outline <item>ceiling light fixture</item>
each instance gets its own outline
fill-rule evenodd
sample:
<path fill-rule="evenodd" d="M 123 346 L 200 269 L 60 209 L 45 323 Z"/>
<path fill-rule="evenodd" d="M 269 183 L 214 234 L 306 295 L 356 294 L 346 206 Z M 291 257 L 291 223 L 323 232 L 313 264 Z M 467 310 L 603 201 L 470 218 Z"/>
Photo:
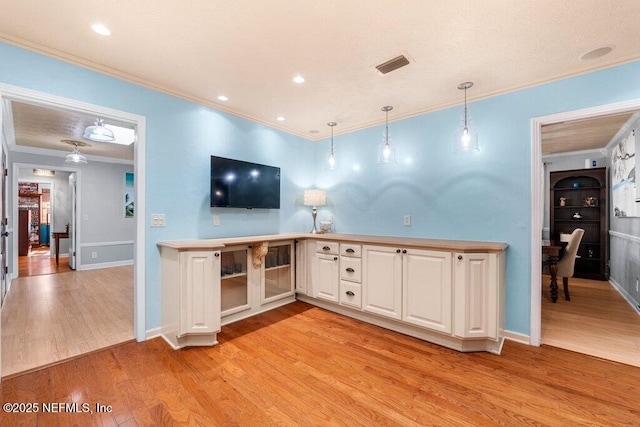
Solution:
<path fill-rule="evenodd" d="M 458 85 L 458 90 L 464 90 L 465 95 L 464 102 L 464 113 L 462 118 L 461 116 L 461 122 L 454 134 L 454 153 L 464 153 L 474 151 L 479 151 L 478 140 L 478 136 L 476 130 L 471 124 L 468 113 L 466 91 L 473 86 L 473 82 L 465 82 Z"/>
<path fill-rule="evenodd" d="M 396 164 L 395 147 L 391 145 L 389 136 L 388 119 L 388 112 L 394 108 L 391 106 L 385 106 L 380 110 L 385 111 L 386 115 L 385 122 L 385 129 L 383 142 L 379 145 L 378 150 L 378 164 Z"/>
<path fill-rule="evenodd" d="M 597 48 L 583 54 L 580 58 L 582 60 L 592 60 L 600 58 L 610 53 L 614 48 L 614 46 L 606 46 L 598 48 Z"/>
<path fill-rule="evenodd" d="M 285 119 L 286 118 L 282 116 L 278 116 L 276 119 L 279 121 L 284 121 Z"/>
<path fill-rule="evenodd" d="M 51 177 L 55 176 L 55 172 L 54 170 L 42 169 L 33 169 L 33 174 L 37 176 L 47 177 Z"/>
<path fill-rule="evenodd" d="M 330 153 L 328 158 L 328 162 L 331 170 L 336 170 L 337 168 L 336 158 L 335 155 L 334 149 L 333 128 L 338 124 L 335 122 L 328 122 L 327 125 L 331 127 L 331 132 Z"/>
<path fill-rule="evenodd" d="M 92 30 L 98 34 L 102 35 L 103 36 L 109 36 L 111 35 L 111 31 L 105 26 L 104 25 L 99 23 L 96 23 L 91 25 Z"/>
<path fill-rule="evenodd" d="M 218 100 L 223 101 L 223 102 L 228 101 L 228 97 L 223 95 L 219 95 L 221 96 L 218 96 Z"/>
<path fill-rule="evenodd" d="M 113 142 L 115 139 L 114 133 L 111 129 L 106 128 L 102 119 L 96 119 L 94 125 L 88 126 L 85 130 L 83 137 L 90 140 L 98 142 Z"/>
<path fill-rule="evenodd" d="M 66 154 L 65 162 L 70 163 L 82 164 L 86 164 L 87 162 L 87 158 L 79 152 L 78 148 L 78 144 L 76 143 L 72 152 L 67 155 Z"/>
<path fill-rule="evenodd" d="M 293 78 L 293 82 L 298 83 L 303 83 L 305 80 L 302 76 L 298 75 Z"/>

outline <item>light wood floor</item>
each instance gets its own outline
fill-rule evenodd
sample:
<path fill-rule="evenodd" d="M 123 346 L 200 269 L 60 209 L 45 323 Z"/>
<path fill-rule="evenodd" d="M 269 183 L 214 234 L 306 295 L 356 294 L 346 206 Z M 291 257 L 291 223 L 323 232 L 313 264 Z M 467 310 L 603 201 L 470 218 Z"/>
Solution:
<path fill-rule="evenodd" d="M 565 301 L 562 289 L 560 289 L 558 301 L 554 305 L 550 299 L 548 290 L 549 276 L 543 276 L 542 321 L 541 339 L 544 345 L 549 345 L 640 367 L 640 316 L 608 282 L 573 278 L 570 279 L 570 293 L 571 301 Z"/>
<path fill-rule="evenodd" d="M 18 278 L 14 280 L 2 310 L 1 328 L 2 340 L 2 377 L 9 376 L 18 372 L 26 371 L 129 340 L 133 338 L 133 266 L 111 268 Z"/>
<path fill-rule="evenodd" d="M 223 327 L 218 346 L 192 348 L 174 351 L 160 338 L 140 343 L 130 342 L 49 368 L 7 380 L 0 384 L 2 402 L 73 402 L 112 405 L 113 413 L 74 414 L 62 413 L 12 414 L 0 413 L 0 425 L 172 425 L 176 424 L 242 426 L 286 425 L 291 426 L 333 425 L 338 426 L 426 425 L 467 426 L 520 425 L 576 426 L 580 425 L 601 426 L 638 425 L 640 401 L 640 369 L 552 347 L 532 347 L 507 341 L 501 356 L 485 353 L 460 353 L 316 308 L 300 301 Z"/>
<path fill-rule="evenodd" d="M 60 256 L 59 260 L 59 264 L 56 265 L 55 258 L 51 258 L 49 252 L 34 251 L 28 255 L 18 257 L 18 273 L 19 277 L 25 277 L 46 274 L 54 274 L 72 271 L 68 264 L 68 256 Z"/>

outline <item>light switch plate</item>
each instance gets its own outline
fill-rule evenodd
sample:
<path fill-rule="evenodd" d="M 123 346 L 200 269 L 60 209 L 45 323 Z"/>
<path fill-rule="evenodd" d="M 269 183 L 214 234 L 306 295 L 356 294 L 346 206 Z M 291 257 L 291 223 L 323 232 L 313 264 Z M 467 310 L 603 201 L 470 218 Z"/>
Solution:
<path fill-rule="evenodd" d="M 213 215 L 213 225 L 216 226 L 220 226 L 220 216 L 218 215 Z"/>
<path fill-rule="evenodd" d="M 165 215 L 163 214 L 151 214 L 151 227 L 164 227 L 165 225 Z"/>

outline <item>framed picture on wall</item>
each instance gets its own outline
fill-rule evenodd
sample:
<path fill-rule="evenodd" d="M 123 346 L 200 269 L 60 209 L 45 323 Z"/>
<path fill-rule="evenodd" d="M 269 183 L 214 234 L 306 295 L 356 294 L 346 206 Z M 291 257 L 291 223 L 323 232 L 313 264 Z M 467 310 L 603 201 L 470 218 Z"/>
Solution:
<path fill-rule="evenodd" d="M 614 216 L 619 217 L 634 217 L 638 216 L 638 205 L 639 197 L 636 184 L 636 145 L 635 130 L 633 130 L 616 145 L 612 152 L 612 203 Z"/>
<path fill-rule="evenodd" d="M 135 190 L 134 185 L 134 173 L 125 173 L 125 192 L 124 197 L 125 217 L 130 218 L 134 217 Z"/>

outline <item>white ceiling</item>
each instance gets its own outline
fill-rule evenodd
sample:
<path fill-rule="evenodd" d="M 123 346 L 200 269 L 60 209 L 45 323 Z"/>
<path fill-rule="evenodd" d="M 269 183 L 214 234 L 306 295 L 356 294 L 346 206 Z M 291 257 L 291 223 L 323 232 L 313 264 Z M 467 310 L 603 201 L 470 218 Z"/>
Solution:
<path fill-rule="evenodd" d="M 99 0 L 0 0 L 0 40 L 44 53 L 285 130 L 313 140 L 329 136 L 328 121 L 336 121 L 335 135 L 384 122 L 383 105 L 395 106 L 389 117 L 393 120 L 462 103 L 463 95 L 456 85 L 467 80 L 476 83 L 468 92 L 469 101 L 630 61 L 640 59 L 640 0 L 397 0 L 288 0 L 253 1 L 171 0 Z M 379 75 L 374 66 L 402 53 L 410 57 L 410 65 L 385 75 Z M 613 51 L 600 59 L 582 60 L 581 55 L 602 46 L 614 46 Z M 90 30 L 91 23 L 101 22 L 113 31 L 110 37 L 99 36 Z M 296 85 L 291 79 L 300 73 L 307 81 Z M 216 99 L 222 93 L 230 98 L 226 104 Z M 275 120 L 280 114 L 287 119 L 282 123 Z"/>

